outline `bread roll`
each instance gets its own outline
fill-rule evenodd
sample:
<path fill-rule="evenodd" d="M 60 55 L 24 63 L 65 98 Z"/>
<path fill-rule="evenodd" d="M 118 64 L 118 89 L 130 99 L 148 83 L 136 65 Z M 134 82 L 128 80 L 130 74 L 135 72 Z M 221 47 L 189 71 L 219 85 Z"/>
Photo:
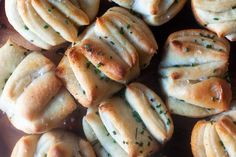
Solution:
<path fill-rule="evenodd" d="M 148 156 L 154 153 L 160 149 L 160 146 L 165 144 L 171 137 L 173 133 L 173 123 L 171 118 L 164 104 L 158 96 L 152 91 L 145 86 L 139 83 L 132 83 L 126 88 L 124 97 L 114 96 L 106 100 L 102 101 L 98 109 L 94 109 L 89 108 L 86 116 L 84 117 L 83 122 L 84 131 L 86 136 L 89 141 L 96 144 L 99 149 L 95 149 L 97 153 L 101 157 L 105 156 L 103 152 L 112 156 L 117 157 L 121 154 L 123 154 L 122 157 L 129 156 Z"/>
<path fill-rule="evenodd" d="M 57 68 L 57 74 L 62 80 L 66 87 L 79 103 L 86 107 L 92 106 L 93 105 L 97 105 L 99 102 L 115 93 L 121 89 L 122 85 L 115 82 L 110 79 L 98 69 L 98 66 L 95 66 L 82 54 L 80 52 L 76 47 L 71 47 L 66 53 L 66 54 L 61 61 Z"/>
<path fill-rule="evenodd" d="M 229 109 L 232 96 L 230 85 L 225 78 L 228 70 L 228 63 L 230 48 L 229 43 L 225 40 L 216 36 L 215 34 L 208 31 L 195 29 L 191 29 L 189 30 L 183 30 L 170 35 L 166 42 L 164 50 L 164 56 L 160 66 L 160 72 L 161 77 L 160 81 L 163 89 L 166 95 L 166 102 L 171 111 L 176 114 L 191 117 L 203 117 L 215 114 Z"/>
<path fill-rule="evenodd" d="M 37 46 L 44 49 L 50 49 L 52 46 L 45 41 L 43 40 L 30 30 L 29 29 L 25 24 L 20 16 L 20 15 L 17 8 L 17 0 L 7 0 L 5 3 L 5 9 L 6 15 L 10 24 L 14 27 L 15 30 L 27 40 L 36 46 Z"/>
<path fill-rule="evenodd" d="M 140 73 L 140 69 L 144 68 L 149 65 L 151 59 L 155 53 L 158 47 L 154 38 L 149 28 L 138 18 L 130 14 L 127 10 L 117 7 L 109 9 L 102 17 L 97 18 L 96 22 L 84 31 L 79 37 L 78 41 L 68 49 L 65 55 L 57 68 L 57 75 L 63 80 L 66 87 L 71 93 L 83 106 L 87 107 L 98 104 L 101 100 L 110 96 L 120 90 L 122 86 L 121 84 L 125 84 L 137 77 Z"/>
<path fill-rule="evenodd" d="M 0 73 L 0 84 L 1 88 L 0 93 L 0 109 L 7 114 L 12 124 L 18 129 L 23 131 L 27 133 L 42 133 L 57 126 L 62 120 L 76 108 L 76 104 L 70 94 L 63 88 L 60 80 L 56 77 L 55 72 L 55 65 L 48 59 L 39 53 L 35 52 L 30 53 L 29 51 L 17 45 L 9 40 L 0 50 L 0 58 L 2 61 L 0 64 L 2 70 Z"/>
<path fill-rule="evenodd" d="M 67 41 L 72 42 L 77 41 L 78 27 L 88 25 L 95 17 L 98 11 L 100 0 L 92 0 L 86 1 L 82 0 L 76 1 L 65 0 L 61 1 L 55 0 L 10 0 L 5 3 L 6 16 L 7 15 L 9 21 L 18 32 L 25 38 L 33 44 L 41 48 L 45 49 L 49 49 L 53 46 L 59 45 Z"/>
<path fill-rule="evenodd" d="M 153 35 L 149 28 L 145 24 L 144 22 L 131 14 L 125 9 L 117 7 L 113 7 L 108 10 L 102 17 L 98 18 L 95 23 L 91 26 L 80 36 L 76 46 L 80 47 L 82 53 L 95 65 L 101 63 L 105 64 L 100 68 L 107 76 L 116 81 L 121 82 L 127 82 L 131 80 L 136 77 L 139 73 L 140 69 L 144 68 L 149 65 L 151 59 L 156 52 L 158 48 L 157 44 Z"/>
<path fill-rule="evenodd" d="M 151 25 L 158 26 L 163 24 L 167 22 L 173 18 L 184 6 L 184 5 L 186 2 L 186 0 L 124 0 L 111 0 L 113 1 L 121 6 L 132 10 L 136 12 L 141 15 L 146 22 Z"/>
<path fill-rule="evenodd" d="M 74 134 L 66 131 L 60 130 L 53 130 L 51 131 L 41 135 L 27 135 L 22 137 L 16 144 L 10 157 L 63 157 L 96 157 L 96 156 L 91 145 L 86 141 L 82 139 Z"/>
<path fill-rule="evenodd" d="M 236 119 L 235 114 L 236 110 L 232 110 L 232 111 L 227 112 L 209 121 L 202 120 L 197 123 L 193 129 L 192 133 L 191 142 L 192 150 L 194 157 L 211 157 L 215 156 L 224 157 L 231 157 L 236 156 L 236 127 L 235 123 Z"/>
<path fill-rule="evenodd" d="M 223 0 L 219 1 L 205 0 L 192 0 L 192 8 L 194 15 L 196 19 L 201 25 L 214 32 L 220 37 L 225 37 L 229 39 L 231 41 L 236 41 L 236 1 L 234 0 Z"/>

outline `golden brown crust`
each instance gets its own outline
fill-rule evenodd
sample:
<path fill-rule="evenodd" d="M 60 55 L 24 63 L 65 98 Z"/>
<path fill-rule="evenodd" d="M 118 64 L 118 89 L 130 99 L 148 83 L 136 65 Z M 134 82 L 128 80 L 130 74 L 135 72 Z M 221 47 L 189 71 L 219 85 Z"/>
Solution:
<path fill-rule="evenodd" d="M 142 123 L 137 122 L 133 116 L 132 114 L 132 110 L 125 104 L 124 100 L 123 100 L 119 98 L 112 98 L 104 102 L 103 101 L 99 107 L 99 112 L 102 120 L 105 126 L 110 134 L 128 154 L 128 155 L 133 157 L 136 156 L 141 156 L 139 155 L 147 156 L 151 154 L 159 149 L 159 146 L 157 142 L 153 140 L 153 138 L 150 134 L 146 129 L 142 129 Z M 136 144 L 137 143 L 142 143 L 143 147 L 139 147 L 141 146 Z M 123 141 L 128 142 L 128 145 L 123 144 Z M 143 132 L 141 134 L 139 130 L 143 130 Z M 145 143 L 148 143 L 149 141 L 150 145 L 146 145 Z M 127 122 L 129 122 L 129 124 L 127 127 Z M 152 138 L 152 140 L 149 139 Z M 115 130 L 115 135 L 114 133 Z"/>
<path fill-rule="evenodd" d="M 186 3 L 186 0 L 173 1 L 163 0 L 164 1 L 157 0 L 153 0 L 146 2 L 148 1 L 142 0 L 111 0 L 123 7 L 134 10 L 136 12 L 142 15 L 144 19 L 148 24 L 156 26 L 162 25 L 170 20 L 183 8 L 185 3 Z"/>
<path fill-rule="evenodd" d="M 174 129 L 174 127 L 172 119 L 169 112 L 162 101 L 160 97 L 146 86 L 140 83 L 132 83 L 127 86 L 127 87 L 125 95 L 128 103 L 130 104 L 131 108 L 137 112 L 140 116 L 143 122 L 151 134 L 162 144 L 166 143 L 172 136 Z"/>
<path fill-rule="evenodd" d="M 235 156 L 236 152 L 236 141 L 235 143 L 236 136 L 236 132 L 235 117 L 231 115 L 235 115 L 235 110 L 231 110 L 233 111 L 226 112 L 209 121 L 200 121 L 197 123 L 192 131 L 191 144 L 194 157 L 204 157 L 219 156 L 223 156 L 228 157 Z"/>
<path fill-rule="evenodd" d="M 33 133 L 35 134 L 44 132 L 50 129 L 54 128 L 69 114 L 77 107 L 73 99 L 68 92 L 63 89 L 61 81 L 56 77 L 55 72 L 55 65 L 48 59 L 41 54 L 36 52 L 29 53 L 26 49 L 20 47 L 15 44 L 10 42 L 10 48 L 8 47 L 9 41 L 0 51 L 0 58 L 5 60 L 6 65 L 6 69 L 2 71 L 5 82 L 2 88 L 3 90 L 0 96 L 0 107 L 2 111 L 6 113 L 9 118 L 11 122 L 16 128 L 21 130 L 27 133 Z M 5 55 L 4 53 L 8 53 L 9 51 L 9 55 Z"/>
<path fill-rule="evenodd" d="M 219 37 L 225 37 L 232 41 L 235 41 L 236 23 L 235 18 L 236 12 L 235 8 L 234 8 L 236 4 L 235 1 L 231 0 L 225 0 L 220 2 L 216 1 L 212 1 L 208 0 L 204 1 L 192 0 L 192 8 L 194 15 L 196 19 L 201 25 L 214 32 L 216 32 Z"/>
<path fill-rule="evenodd" d="M 52 13 L 48 11 L 48 8 L 53 8 L 53 7 L 48 1 L 44 0 L 32 0 L 32 5 L 37 13 L 39 14 L 42 19 L 46 22 L 58 32 L 59 32 L 62 37 L 66 40 L 72 42 L 74 42 L 77 38 L 77 32 L 76 28 L 71 21 L 67 19 L 67 17 L 54 8 L 52 11 Z"/>
<path fill-rule="evenodd" d="M 205 124 L 208 123 L 204 121 L 200 121 L 196 123 L 192 131 L 191 140 L 191 144 L 192 152 L 194 156 L 195 157 L 207 157 L 205 153 L 205 150 L 203 142 L 203 137 L 205 129 Z"/>
<path fill-rule="evenodd" d="M 110 96 L 116 92 L 123 86 L 109 79 L 89 61 L 85 58 L 80 49 L 76 47 L 71 47 L 73 48 L 68 49 L 65 56 L 63 58 L 56 70 L 57 75 L 62 79 L 66 87 L 70 92 L 83 106 L 88 107 L 93 105 L 97 105 L 101 100 Z"/>
<path fill-rule="evenodd" d="M 44 41 L 50 45 L 54 46 L 57 45 L 61 44 L 66 41 L 52 28 L 40 17 L 34 9 L 32 5 L 30 0 L 17 0 L 17 9 L 23 21 L 28 28 L 30 30 L 40 38 Z"/>
<path fill-rule="evenodd" d="M 166 94 L 171 101 L 167 101 L 172 104 L 167 104 L 174 113 L 192 117 L 202 117 L 228 110 L 230 107 L 230 103 L 232 96 L 231 88 L 227 81 L 224 79 L 225 75 L 228 70 L 228 63 L 230 47 L 228 42 L 224 39 L 218 38 L 215 34 L 208 31 L 196 29 L 191 29 L 189 30 L 184 30 L 173 33 L 168 38 L 165 45 L 165 53 L 163 61 L 161 62 L 160 73 L 162 77 L 161 81 L 163 89 Z M 178 101 L 183 101 L 184 105 L 183 106 L 189 105 L 189 112 L 180 109 L 181 105 Z M 197 111 L 191 116 L 192 111 Z M 179 105 L 174 105 L 175 103 Z"/>
<path fill-rule="evenodd" d="M 48 0 L 48 2 L 52 4 L 54 6 L 60 11 L 67 17 L 71 20 L 78 26 L 84 25 L 88 25 L 90 22 L 89 18 L 85 12 L 79 8 L 75 6 L 72 2 L 68 0 L 64 0 L 63 2 L 55 0 Z"/>
<path fill-rule="evenodd" d="M 11 157 L 32 157 L 34 154 L 35 149 L 36 151 L 36 143 L 38 140 L 40 136 L 38 135 L 33 135 L 29 136 L 25 136 L 20 139 L 16 144 L 11 154 Z"/>
<path fill-rule="evenodd" d="M 68 132 L 61 130 L 55 130 L 48 132 L 40 136 L 38 135 L 30 135 L 22 137 L 17 143 L 11 155 L 11 157 L 26 157 L 43 156 L 64 157 L 78 156 L 89 157 L 94 157 L 96 156 L 93 150 L 91 145 L 86 141 L 69 132 Z"/>
<path fill-rule="evenodd" d="M 94 143 L 94 147 L 98 153 L 102 156 L 108 153 L 112 156 L 117 157 L 121 156 L 122 153 L 122 157 L 131 156 L 135 157 L 138 156 L 149 156 L 159 150 L 161 146 L 165 144 L 172 136 L 173 132 L 173 122 L 169 113 L 167 109 L 161 99 L 154 92 L 144 85 L 137 83 L 132 83 L 127 86 L 125 91 L 124 96 L 114 96 L 101 102 L 98 108 L 88 108 L 87 114 L 83 119 L 83 128 L 86 136 L 90 142 Z M 101 147 L 103 148 L 96 148 Z"/>
<path fill-rule="evenodd" d="M 111 79 L 116 80 L 122 80 L 128 72 L 130 69 L 123 61 L 119 60 L 110 59 L 110 56 L 106 55 L 101 55 L 101 53 L 105 51 L 105 48 L 101 46 L 102 44 L 98 41 L 90 39 L 85 39 L 81 44 L 81 52 L 85 57 L 89 58 L 91 62 L 95 65 L 103 64 L 100 67 L 101 70 L 108 75 Z M 90 45 L 90 49 L 89 51 L 85 48 Z"/>
<path fill-rule="evenodd" d="M 5 9 L 6 15 L 10 24 L 14 27 L 14 29 L 18 32 L 27 40 L 33 44 L 41 48 L 46 49 L 50 49 L 52 46 L 46 42 L 44 41 L 34 33 L 30 30 L 26 28 L 29 28 L 25 26 L 25 24 L 21 18 L 18 12 L 17 7 L 17 0 L 7 0 L 5 4 Z"/>
<path fill-rule="evenodd" d="M 113 7 L 106 12 L 101 18 L 97 18 L 96 22 L 83 32 L 79 37 L 77 44 L 75 45 L 81 52 L 94 66 L 98 66 L 101 71 L 108 77 L 113 80 L 122 83 L 127 83 L 139 75 L 140 69 L 144 68 L 149 65 L 150 61 L 152 57 L 155 53 L 158 47 L 156 43 L 155 39 L 153 35 L 147 26 L 139 19 L 131 14 L 126 10 L 122 8 L 117 7 Z"/>
<path fill-rule="evenodd" d="M 109 134 L 100 117 L 99 116 L 97 109 L 91 108 L 89 108 L 86 115 L 83 119 L 83 128 L 85 135 L 89 141 L 93 145 L 94 149 L 99 157 L 109 157 L 112 153 L 112 156 L 116 157 L 120 157 L 120 156 L 124 157 L 128 157 L 128 155 L 121 147 L 117 142 L 114 142 L 114 140 Z"/>
<path fill-rule="evenodd" d="M 35 45 L 41 48 L 45 49 L 49 49 L 53 46 L 61 45 L 66 40 L 72 42 L 76 41 L 78 32 L 77 27 L 84 25 L 88 25 L 95 17 L 98 11 L 100 0 L 87 0 L 89 1 L 81 0 L 78 2 L 72 2 L 68 0 L 59 1 L 57 0 L 10 0 L 5 3 L 5 7 L 8 19 L 15 29 L 25 38 L 30 42 Z"/>

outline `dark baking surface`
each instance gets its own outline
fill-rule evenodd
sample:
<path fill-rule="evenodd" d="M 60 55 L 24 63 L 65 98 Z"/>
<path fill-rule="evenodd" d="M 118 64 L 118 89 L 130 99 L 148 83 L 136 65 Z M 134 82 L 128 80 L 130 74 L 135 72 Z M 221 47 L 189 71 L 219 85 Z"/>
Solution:
<path fill-rule="evenodd" d="M 169 34 L 176 31 L 184 29 L 197 28 L 201 28 L 196 22 L 191 12 L 190 1 L 185 6 L 183 10 L 173 19 L 169 22 L 159 27 L 151 27 L 159 46 L 159 50 L 158 54 L 154 57 L 150 65 L 146 70 L 142 71 L 141 76 L 136 80 L 145 84 L 156 92 L 156 93 L 161 94 L 161 91 L 158 85 L 158 81 L 157 68 L 162 54 L 161 51 L 163 45 Z M 175 129 L 173 137 L 160 152 L 153 157 L 192 157 L 191 149 L 190 144 L 191 131 L 194 125 L 199 119 L 194 119 L 177 116 L 172 115 L 175 125 Z M 23 134 L 22 132 L 16 130 L 9 122 L 6 116 L 0 111 L 0 157 L 9 157 L 14 146 L 16 142 Z M 0 1 L 0 46 L 4 44 L 9 37 L 14 41 L 30 49 L 38 50 L 33 46 L 31 45 L 21 37 L 14 30 L 7 21 L 4 11 L 4 1 Z M 80 106 L 79 106 L 77 110 L 73 113 L 63 122 L 62 121 L 61 127 L 65 128 L 74 132 L 79 135 L 84 136 L 81 127 L 81 118 L 85 113 L 86 110 Z M 233 52 L 236 51 L 236 42 L 231 43 L 230 70 L 231 78 L 235 72 L 236 66 L 236 62 L 232 60 L 236 59 L 236 54 Z M 115 4 L 109 2 L 106 0 L 102 0 L 99 15 L 100 16 L 110 7 Z M 57 64 L 61 57 L 60 53 L 43 52 L 47 56 L 52 59 Z M 64 52 L 60 49 L 55 52 Z"/>

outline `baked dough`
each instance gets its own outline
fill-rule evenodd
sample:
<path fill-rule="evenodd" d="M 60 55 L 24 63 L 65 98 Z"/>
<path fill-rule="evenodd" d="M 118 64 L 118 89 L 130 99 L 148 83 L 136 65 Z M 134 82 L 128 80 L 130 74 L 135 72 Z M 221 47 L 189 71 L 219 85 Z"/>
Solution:
<path fill-rule="evenodd" d="M 34 133 L 41 133 L 46 131 L 55 127 L 69 114 L 76 108 L 76 104 L 70 94 L 63 88 L 60 80 L 56 77 L 55 72 L 55 65 L 49 60 L 45 57 L 39 53 L 35 52 L 29 53 L 29 51 L 17 45 L 9 40 L 0 50 L 0 58 L 2 61 L 0 65 L 2 69 L 0 76 L 0 84 L 1 88 L 0 95 L 0 109 L 7 114 L 12 124 L 18 129 L 30 134 Z"/>
<path fill-rule="evenodd" d="M 132 10 L 140 14 L 144 17 L 143 18 L 148 24 L 158 26 L 163 24 L 167 22 L 173 18 L 184 6 L 186 2 L 186 0 L 141 0 L 111 0 L 113 1 L 121 6 Z"/>
<path fill-rule="evenodd" d="M 154 38 L 149 28 L 138 18 L 130 14 L 126 9 L 115 7 L 108 10 L 102 17 L 98 18 L 95 23 L 85 30 L 79 37 L 78 41 L 68 49 L 65 55 L 57 68 L 57 74 L 63 81 L 65 85 L 70 92 L 83 106 L 87 107 L 98 104 L 102 100 L 110 96 L 120 90 L 123 84 L 127 83 L 138 76 L 140 72 L 140 69 L 144 68 L 149 65 L 151 59 L 158 47 Z"/>
<path fill-rule="evenodd" d="M 29 41 L 33 44 L 41 48 L 45 49 L 49 49 L 53 46 L 59 45 L 67 41 L 72 42 L 76 41 L 78 32 L 78 27 L 88 25 L 95 17 L 98 11 L 100 0 L 91 0 L 87 1 L 83 0 L 75 1 L 65 0 L 61 1 L 55 0 L 10 0 L 5 3 L 6 16 L 7 15 L 9 21 L 18 32 Z"/>
<path fill-rule="evenodd" d="M 58 45 L 66 41 L 51 27 L 40 17 L 34 9 L 32 5 L 30 0 L 17 0 L 17 6 L 18 12 L 20 15 L 22 19 L 25 24 L 29 29 L 30 30 L 44 41 L 45 41 L 51 45 L 53 46 Z M 46 28 L 47 27 L 49 28 Z"/>
<path fill-rule="evenodd" d="M 215 156 L 224 157 L 232 157 L 236 156 L 236 127 L 235 123 L 236 119 L 236 111 L 232 109 L 232 111 L 227 112 L 209 121 L 202 120 L 197 123 L 194 128 L 192 132 L 191 141 L 192 150 L 194 157 L 217 157 Z"/>
<path fill-rule="evenodd" d="M 229 39 L 231 41 L 236 41 L 236 1 L 234 0 L 223 0 L 219 1 L 205 0 L 192 0 L 192 9 L 196 19 L 201 25 L 214 32 L 216 32 L 219 37 L 225 37 Z"/>
<path fill-rule="evenodd" d="M 93 150 L 92 146 L 86 141 L 82 139 L 74 134 L 67 131 L 59 130 L 54 130 L 41 135 L 31 135 L 23 136 L 16 144 L 11 155 L 11 157 L 60 157 L 96 157 L 95 153 Z"/>
<path fill-rule="evenodd" d="M 160 146 L 165 144 L 171 137 L 173 133 L 173 123 L 169 113 L 161 99 L 152 91 L 145 86 L 139 83 L 131 83 L 125 90 L 124 96 L 114 96 L 111 98 L 101 102 L 98 108 L 99 109 L 89 108 L 87 114 L 83 120 L 83 126 L 85 134 L 87 138 L 90 142 L 94 143 L 99 146 L 97 150 L 98 154 L 103 154 L 99 152 L 106 152 L 112 156 L 118 156 L 123 153 L 122 157 L 129 156 L 148 156 L 154 153 L 160 149 Z M 100 157 L 105 156 L 103 155 L 99 155 Z"/>
<path fill-rule="evenodd" d="M 231 89 L 229 83 L 224 79 L 228 70 L 228 63 L 230 47 L 228 42 L 222 38 L 218 38 L 215 34 L 208 31 L 195 29 L 188 30 L 184 30 L 171 34 L 167 40 L 164 50 L 165 54 L 161 63 L 159 72 L 162 78 L 160 80 L 163 89 L 166 95 L 166 102 L 169 108 L 173 113 L 190 117 L 203 117 L 218 113 L 229 109 L 232 95 Z"/>
<path fill-rule="evenodd" d="M 108 77 L 113 80 L 123 83 L 126 83 L 138 76 L 140 72 L 140 69 L 144 68 L 149 65 L 151 59 L 156 52 L 158 48 L 157 44 L 153 35 L 148 27 L 138 18 L 131 14 L 125 9 L 118 7 L 113 7 L 108 10 L 101 18 L 97 18 L 96 22 L 92 25 L 84 32 L 80 35 L 78 40 L 75 45 L 80 51 L 93 65 L 98 66 L 99 64 L 99 69 Z"/>
<path fill-rule="evenodd" d="M 28 28 L 24 23 L 18 12 L 17 5 L 17 0 L 7 0 L 5 3 L 5 12 L 9 22 L 14 28 L 19 33 L 27 40 L 31 42 L 33 44 L 41 48 L 46 49 L 50 49 L 52 46 L 45 41 L 43 40 L 30 30 Z"/>
<path fill-rule="evenodd" d="M 96 105 L 101 101 L 106 98 L 109 97 L 120 90 L 122 87 L 122 85 L 111 80 L 105 75 L 95 66 L 80 53 L 80 49 L 77 48 L 77 47 L 73 47 L 68 50 L 67 50 L 66 54 L 58 65 L 56 73 L 62 80 L 66 87 L 79 103 L 86 107 L 93 106 L 91 105 Z"/>
<path fill-rule="evenodd" d="M 83 127 L 85 135 L 90 143 L 91 143 L 98 157 L 105 157 L 109 156 L 116 157 L 128 157 L 128 155 L 115 140 L 111 137 L 103 123 L 99 115 L 97 108 L 88 108 L 87 114 L 86 115 L 83 119 Z"/>

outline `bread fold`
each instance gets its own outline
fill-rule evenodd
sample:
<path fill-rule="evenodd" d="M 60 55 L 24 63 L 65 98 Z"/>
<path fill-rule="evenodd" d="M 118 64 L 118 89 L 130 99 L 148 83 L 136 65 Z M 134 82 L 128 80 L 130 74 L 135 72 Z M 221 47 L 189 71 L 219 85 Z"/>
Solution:
<path fill-rule="evenodd" d="M 63 130 L 57 129 L 58 130 L 53 130 L 44 134 L 40 135 L 27 135 L 22 137 L 16 144 L 11 155 L 11 157 L 23 157 L 46 156 L 69 157 L 73 156 L 78 157 L 96 157 L 96 156 L 91 145 L 86 141 L 72 133 Z"/>
<path fill-rule="evenodd" d="M 225 37 L 229 39 L 231 41 L 236 41 L 236 10 L 235 5 L 236 7 L 236 2 L 232 0 L 215 1 L 207 0 L 206 1 L 200 0 L 201 1 L 196 0 L 192 0 L 192 8 L 194 15 L 196 19 L 201 25 L 214 32 L 220 37 Z"/>
<path fill-rule="evenodd" d="M 75 1 L 65 0 L 61 1 L 55 0 L 10 0 L 5 3 L 5 9 L 7 17 L 11 25 L 27 40 L 36 46 L 46 50 L 50 49 L 55 46 L 61 45 L 67 41 L 71 42 L 75 42 L 77 40 L 78 30 L 79 27 L 89 25 L 94 19 L 97 14 L 99 6 L 100 0 L 91 0 L 87 1 L 83 0 Z"/>
<path fill-rule="evenodd" d="M 60 122 L 76 108 L 76 104 L 70 94 L 62 87 L 62 83 L 58 78 L 55 73 L 55 65 L 48 59 L 41 54 L 37 52 L 31 52 L 17 45 L 9 40 L 0 50 L 0 58 L 5 62 L 1 62 L 0 65 L 3 69 L 0 73 L 1 90 L 0 101 L 0 109 L 7 114 L 12 124 L 18 129 L 23 131 L 27 133 L 36 134 L 45 132 L 49 130 L 58 126 Z"/>
<path fill-rule="evenodd" d="M 232 94 L 230 85 L 226 80 L 228 68 L 228 63 L 230 48 L 229 44 L 227 41 L 208 31 L 195 29 L 188 30 L 184 30 L 171 34 L 167 40 L 165 45 L 164 52 L 165 53 L 161 63 L 159 72 L 161 77 L 160 81 L 162 88 L 166 95 L 166 99 L 167 105 L 173 113 L 190 117 L 204 117 L 228 110 L 230 107 L 230 102 L 232 98 Z"/>
<path fill-rule="evenodd" d="M 113 1 L 119 5 L 126 8 L 130 9 L 136 12 L 142 16 L 145 21 L 146 22 L 151 25 L 158 26 L 163 24 L 167 22 L 173 18 L 177 13 L 181 11 L 181 10 L 184 6 L 186 2 L 186 0 L 141 0 L 111 0 Z"/>
<path fill-rule="evenodd" d="M 236 155 L 236 143 L 235 141 L 236 139 L 235 110 L 230 110 L 232 111 L 226 112 L 216 117 L 209 121 L 202 120 L 197 123 L 193 129 L 191 138 L 191 142 L 192 150 L 194 157 L 205 157 L 218 156 L 231 157 Z"/>
<path fill-rule="evenodd" d="M 114 96 L 101 102 L 98 108 L 89 108 L 86 115 L 83 119 L 83 126 L 86 137 L 92 143 L 94 143 L 94 148 L 99 156 L 107 156 L 103 153 L 106 152 L 112 156 L 123 154 L 122 156 L 141 156 L 145 157 L 151 155 L 160 149 L 172 136 L 174 127 L 172 119 L 167 109 L 161 99 L 154 92 L 144 85 L 137 83 L 130 83 L 124 92 L 123 96 Z"/>

